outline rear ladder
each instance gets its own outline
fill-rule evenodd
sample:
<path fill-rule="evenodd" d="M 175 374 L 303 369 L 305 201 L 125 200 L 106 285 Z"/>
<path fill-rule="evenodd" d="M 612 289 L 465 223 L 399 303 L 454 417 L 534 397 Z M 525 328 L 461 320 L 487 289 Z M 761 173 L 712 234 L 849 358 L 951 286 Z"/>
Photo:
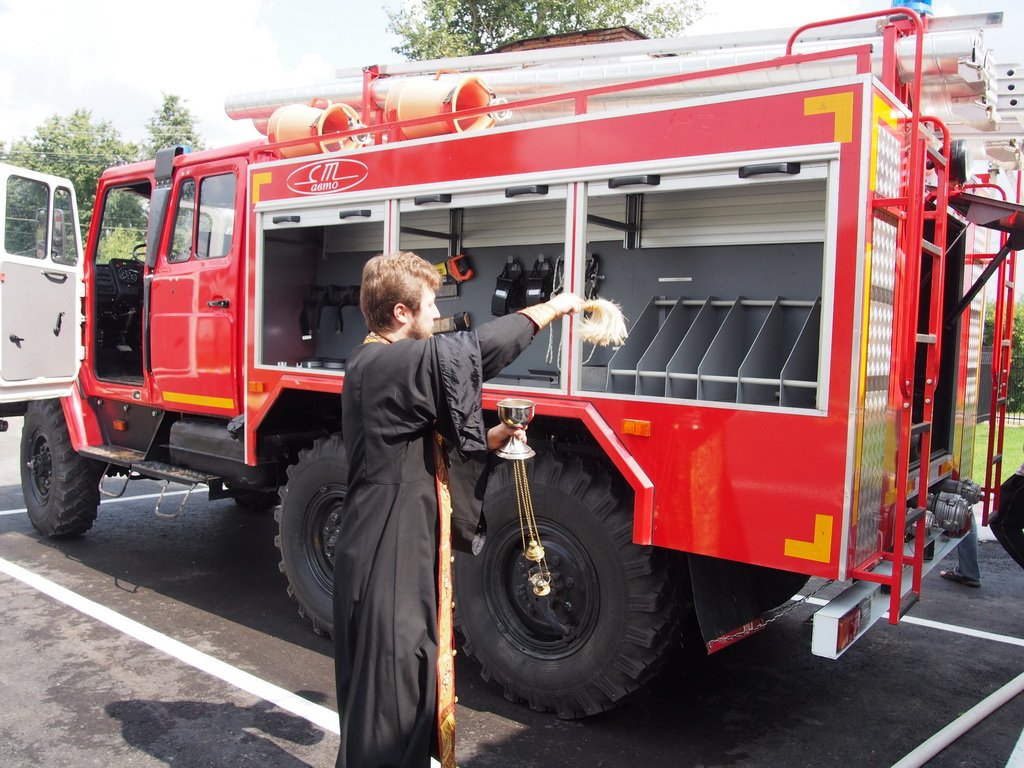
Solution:
<path fill-rule="evenodd" d="M 994 317 L 991 377 L 991 392 L 985 485 L 983 504 L 982 524 L 987 525 L 991 511 L 998 508 L 999 494 L 1003 473 L 1003 451 L 1011 362 L 1014 304 L 1016 251 L 1011 249 L 998 268 L 997 289 Z M 1001 246 L 1005 247 L 1007 238 L 1005 232 L 1001 237 Z M 1015 461 L 1024 457 L 1015 457 Z"/>

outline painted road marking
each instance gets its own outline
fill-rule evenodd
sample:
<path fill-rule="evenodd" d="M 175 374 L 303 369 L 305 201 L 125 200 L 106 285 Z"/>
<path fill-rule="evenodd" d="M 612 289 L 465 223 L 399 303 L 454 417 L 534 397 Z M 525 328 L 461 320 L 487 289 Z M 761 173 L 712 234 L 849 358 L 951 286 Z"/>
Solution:
<path fill-rule="evenodd" d="M 922 626 L 939 630 L 1017 646 L 1024 647 L 1024 639 L 951 624 L 913 617 L 909 615 L 905 615 L 900 619 L 900 623 L 904 623 Z M 827 600 L 812 597 L 805 599 L 798 594 L 790 599 L 797 602 L 805 602 L 812 605 L 823 606 L 828 604 Z M 889 614 L 887 610 L 880 618 L 887 619 Z"/>
<path fill-rule="evenodd" d="M 339 733 L 338 714 L 333 711 L 204 653 L 97 603 L 7 560 L 0 558 L 0 572 L 5 574 L 94 619 L 153 648 L 244 691 L 267 701 L 284 710 L 301 717 L 323 729 L 335 734 Z"/>
<path fill-rule="evenodd" d="M 1021 768 L 1024 764 L 1024 730 L 1022 733 L 1006 765 L 1006 768 Z"/>
<path fill-rule="evenodd" d="M 338 713 L 213 657 L 97 603 L 7 560 L 0 558 L 0 572 L 9 576 L 88 616 L 101 622 L 122 633 L 199 670 L 304 719 L 322 729 L 336 735 L 340 733 Z M 437 759 L 431 758 L 431 768 L 440 768 Z"/>
<path fill-rule="evenodd" d="M 160 497 L 161 493 L 153 493 L 122 497 L 101 499 L 100 504 L 103 505 L 114 503 L 118 503 L 156 498 Z M 26 508 L 0 511 L 0 516 L 23 514 L 28 513 Z M 163 496 L 170 496 L 183 495 L 189 493 L 188 489 L 179 491 L 167 491 Z M 209 488 L 196 488 L 192 493 L 208 492 Z"/>

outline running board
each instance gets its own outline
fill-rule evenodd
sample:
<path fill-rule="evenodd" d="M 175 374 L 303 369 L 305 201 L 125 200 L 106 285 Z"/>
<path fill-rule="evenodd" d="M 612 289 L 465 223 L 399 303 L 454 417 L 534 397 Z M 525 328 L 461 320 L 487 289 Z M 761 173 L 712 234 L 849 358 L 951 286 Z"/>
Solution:
<path fill-rule="evenodd" d="M 218 479 L 216 475 L 162 462 L 146 460 L 144 452 L 128 448 L 110 445 L 84 446 L 78 453 L 83 456 L 100 462 L 125 468 L 145 477 L 189 485 L 208 484 Z"/>
<path fill-rule="evenodd" d="M 889 595 L 883 592 L 884 584 L 864 580 L 856 582 L 830 601 L 813 615 L 812 644 L 811 650 L 814 655 L 832 659 L 836 659 L 850 647 L 877 621 L 887 615 L 890 600 Z M 963 537 L 947 538 L 940 531 L 927 536 L 926 544 L 935 543 L 934 557 L 924 562 L 922 578 L 959 545 Z M 903 574 L 901 600 L 910 592 L 913 582 L 911 565 L 905 565 Z M 888 579 L 892 574 L 892 562 L 884 561 L 872 571 Z M 912 541 L 904 545 L 904 556 L 908 561 L 914 556 Z"/>
<path fill-rule="evenodd" d="M 132 464 L 131 469 L 147 477 L 189 485 L 202 484 L 208 484 L 218 479 L 217 475 L 211 474 L 157 461 L 143 461 Z"/>
<path fill-rule="evenodd" d="M 79 455 L 101 462 L 128 468 L 134 463 L 145 460 L 145 453 L 134 449 L 111 445 L 97 445 L 95 446 L 86 446 L 78 451 Z"/>

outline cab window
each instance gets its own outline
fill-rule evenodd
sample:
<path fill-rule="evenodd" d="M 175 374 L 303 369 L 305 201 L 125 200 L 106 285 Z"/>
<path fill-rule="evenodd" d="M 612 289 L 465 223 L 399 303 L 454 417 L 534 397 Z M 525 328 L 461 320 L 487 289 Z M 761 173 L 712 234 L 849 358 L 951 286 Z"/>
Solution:
<path fill-rule="evenodd" d="M 47 185 L 42 182 L 11 175 L 7 180 L 4 234 L 4 249 L 8 254 L 41 259 L 46 258 L 47 238 L 47 224 L 49 220 L 49 197 Z"/>
<path fill-rule="evenodd" d="M 192 240 L 195 211 L 196 186 L 194 179 L 187 179 L 180 185 L 171 250 L 168 256 L 168 262 L 175 263 L 188 261 L 192 252 Z"/>
<path fill-rule="evenodd" d="M 96 264 L 107 264 L 113 259 L 144 259 L 150 200 L 150 188 L 148 182 L 141 182 L 133 186 L 118 187 L 109 190 L 104 200 L 99 237 L 95 260 Z"/>
<path fill-rule="evenodd" d="M 172 247 L 167 259 L 170 263 L 185 262 L 192 258 L 204 260 L 222 258 L 230 252 L 234 227 L 236 179 L 234 173 L 205 177 L 199 182 L 197 195 L 197 185 L 195 179 L 187 179 L 180 185 L 176 210 Z"/>
<path fill-rule="evenodd" d="M 76 222 L 72 205 L 72 195 L 70 190 L 64 187 L 57 187 L 54 191 L 54 203 L 53 226 L 51 249 L 51 258 L 55 263 L 72 266 L 78 262 L 79 256 L 75 227 Z"/>

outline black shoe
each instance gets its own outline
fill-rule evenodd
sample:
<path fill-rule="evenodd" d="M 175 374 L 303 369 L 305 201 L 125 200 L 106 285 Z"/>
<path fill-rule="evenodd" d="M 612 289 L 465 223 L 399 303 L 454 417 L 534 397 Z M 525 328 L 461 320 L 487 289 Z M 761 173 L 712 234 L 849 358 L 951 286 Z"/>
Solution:
<path fill-rule="evenodd" d="M 969 587 L 976 588 L 981 586 L 980 580 L 968 578 L 957 569 L 947 571 L 947 570 L 940 571 L 940 576 L 945 579 L 956 582 Z"/>

